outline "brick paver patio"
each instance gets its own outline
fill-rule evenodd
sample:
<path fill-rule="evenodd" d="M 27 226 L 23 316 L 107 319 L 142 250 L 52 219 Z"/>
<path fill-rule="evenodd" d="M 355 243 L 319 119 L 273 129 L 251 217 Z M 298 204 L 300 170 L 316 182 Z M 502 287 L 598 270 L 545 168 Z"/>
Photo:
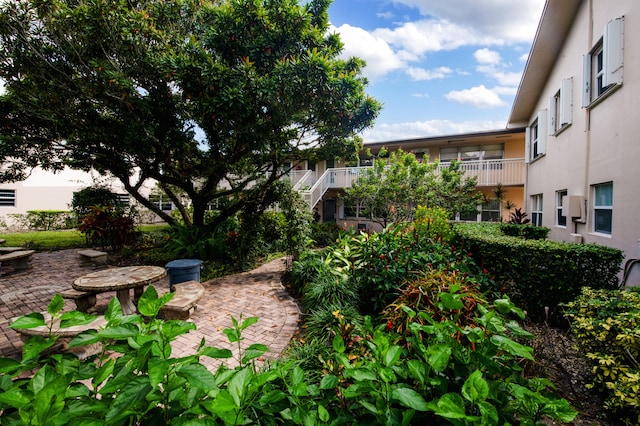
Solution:
<path fill-rule="evenodd" d="M 281 286 L 280 278 L 285 268 L 284 259 L 276 259 L 251 271 L 204 282 L 205 294 L 191 318 L 197 326 L 196 330 L 180 337 L 173 343 L 173 356 L 178 357 L 194 353 L 203 337 L 208 346 L 231 349 L 237 356 L 237 343 L 230 344 L 222 330 L 231 326 L 231 315 L 237 319 L 258 316 L 260 321 L 244 331 L 242 346 L 246 347 L 254 343 L 262 343 L 270 348 L 265 358 L 274 358 L 281 354 L 298 328 L 299 310 L 296 303 Z M 42 252 L 34 253 L 30 270 L 13 272 L 10 268 L 2 268 L 0 279 L 0 357 L 20 358 L 22 343 L 17 333 L 8 326 L 11 318 L 33 312 L 43 312 L 55 293 L 71 288 L 72 281 L 85 274 L 109 266 L 83 266 L 75 250 L 64 250 L 53 252 Z M 105 293 L 98 296 L 97 311 L 102 313 L 115 293 Z M 168 291 L 168 277 L 153 284 L 160 294 Z M 202 357 L 201 362 L 211 369 L 217 368 L 221 361 Z M 74 301 L 68 300 L 65 304 L 65 309 L 71 310 L 75 309 Z M 226 365 L 235 366 L 234 360 L 228 360 Z"/>

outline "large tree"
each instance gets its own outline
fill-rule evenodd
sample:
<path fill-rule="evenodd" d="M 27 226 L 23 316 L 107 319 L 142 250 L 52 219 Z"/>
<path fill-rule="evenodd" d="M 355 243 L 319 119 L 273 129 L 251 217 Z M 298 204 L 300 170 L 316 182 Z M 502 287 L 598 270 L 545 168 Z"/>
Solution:
<path fill-rule="evenodd" d="M 389 224 L 413 220 L 415 211 L 418 206 L 443 208 L 452 218 L 457 212 L 466 213 L 477 210 L 477 205 L 481 202 L 482 196 L 476 189 L 477 179 L 466 176 L 459 166 L 459 162 L 452 161 L 448 167 L 442 169 L 438 162 L 419 161 L 414 154 L 400 149 L 386 157 L 386 150 L 381 151 L 382 157 L 375 159 L 372 167 L 363 170 L 362 174 L 351 188 L 345 190 L 345 203 L 356 208 L 361 216 L 385 227 Z"/>
<path fill-rule="evenodd" d="M 140 189 L 155 180 L 181 211 L 186 222 L 202 225 L 207 204 L 224 198 L 225 206 L 216 220 L 220 222 L 241 210 L 260 211 L 278 199 L 278 183 L 288 164 L 304 158 L 352 157 L 362 144 L 357 133 L 373 123 L 381 104 L 365 94 L 366 79 L 361 76 L 362 61 L 356 58 L 340 59 L 342 45 L 337 35 L 329 33 L 327 11 L 331 0 L 312 0 L 303 5 L 294 0 L 25 0 L 3 2 L 0 8 L 0 76 L 7 92 L 0 97 L 0 181 L 23 179 L 35 165 L 54 171 L 67 167 L 82 170 L 92 169 L 117 178 L 134 198 L 172 224 L 174 220 L 146 198 Z M 187 211 L 187 204 L 193 208 L 192 216 Z"/>

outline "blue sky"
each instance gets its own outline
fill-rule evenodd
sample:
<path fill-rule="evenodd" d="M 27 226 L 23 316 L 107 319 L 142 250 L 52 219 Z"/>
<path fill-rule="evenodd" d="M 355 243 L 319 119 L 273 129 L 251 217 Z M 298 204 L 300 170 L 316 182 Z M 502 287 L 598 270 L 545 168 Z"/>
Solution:
<path fill-rule="evenodd" d="M 391 0 L 334 0 L 329 9 L 329 17 L 333 31 L 339 33 L 344 46 L 343 57 L 357 56 L 365 60 L 367 65 L 363 73 L 369 80 L 366 92 L 383 103 L 383 109 L 374 126 L 363 133 L 364 142 L 382 141 L 501 129 L 505 128 L 510 110 L 539 20 L 545 0 Z"/>

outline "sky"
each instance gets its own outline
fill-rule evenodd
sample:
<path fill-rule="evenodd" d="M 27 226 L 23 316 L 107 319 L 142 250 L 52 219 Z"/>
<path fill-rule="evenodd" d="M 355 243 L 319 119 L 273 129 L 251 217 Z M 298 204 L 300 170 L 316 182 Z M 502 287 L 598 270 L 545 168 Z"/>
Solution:
<path fill-rule="evenodd" d="M 339 34 L 344 45 L 343 58 L 356 56 L 367 61 L 362 74 L 370 81 L 365 91 L 382 103 L 383 108 L 374 125 L 362 133 L 364 143 L 504 129 L 541 15 L 545 0 L 408 0 L 334 0 L 329 9 L 329 18 L 333 31 Z"/>

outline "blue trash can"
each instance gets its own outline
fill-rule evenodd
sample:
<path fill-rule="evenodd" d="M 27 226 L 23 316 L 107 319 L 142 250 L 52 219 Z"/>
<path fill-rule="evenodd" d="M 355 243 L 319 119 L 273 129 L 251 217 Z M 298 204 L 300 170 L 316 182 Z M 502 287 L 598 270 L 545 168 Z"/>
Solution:
<path fill-rule="evenodd" d="M 169 262 L 165 266 L 169 279 L 170 290 L 174 292 L 174 284 L 189 281 L 195 281 L 200 282 L 200 273 L 203 261 L 198 259 L 180 259 Z"/>

